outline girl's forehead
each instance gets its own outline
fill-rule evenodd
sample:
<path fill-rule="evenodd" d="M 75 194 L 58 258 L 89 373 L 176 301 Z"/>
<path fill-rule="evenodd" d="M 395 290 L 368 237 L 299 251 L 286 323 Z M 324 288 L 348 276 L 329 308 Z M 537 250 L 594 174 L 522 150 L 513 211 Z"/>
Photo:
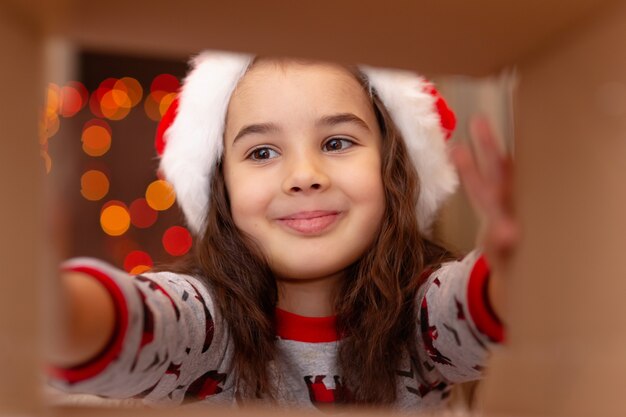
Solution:
<path fill-rule="evenodd" d="M 337 64 L 321 62 L 313 62 L 289 60 L 262 60 L 254 64 L 241 79 L 233 94 L 233 99 L 241 100 L 262 99 L 266 96 L 273 97 L 277 94 L 289 96 L 290 93 L 297 96 L 312 92 L 321 93 L 333 99 L 340 99 L 346 101 L 357 101 L 361 104 L 369 105 L 370 101 L 365 90 L 354 74 L 350 72 L 347 68 Z"/>
<path fill-rule="evenodd" d="M 363 113 L 373 113 L 372 102 L 365 88 L 353 73 L 345 67 L 334 63 L 314 62 L 263 60 L 255 63 L 241 79 L 232 96 L 228 113 L 229 119 L 254 118 L 270 113 L 276 114 L 279 108 L 290 109 L 294 112 L 304 107 L 311 112 L 359 112 L 361 117 L 367 116 Z"/>

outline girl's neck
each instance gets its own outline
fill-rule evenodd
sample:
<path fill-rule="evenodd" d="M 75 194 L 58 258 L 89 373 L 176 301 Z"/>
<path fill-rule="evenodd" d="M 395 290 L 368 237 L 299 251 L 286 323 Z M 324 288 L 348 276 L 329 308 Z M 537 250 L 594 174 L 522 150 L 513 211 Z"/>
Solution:
<path fill-rule="evenodd" d="M 331 276 L 314 279 L 277 279 L 278 297 L 277 307 L 288 312 L 299 315 L 309 317 L 327 317 L 335 314 L 333 302 L 335 292 L 345 273 L 342 272 Z"/>

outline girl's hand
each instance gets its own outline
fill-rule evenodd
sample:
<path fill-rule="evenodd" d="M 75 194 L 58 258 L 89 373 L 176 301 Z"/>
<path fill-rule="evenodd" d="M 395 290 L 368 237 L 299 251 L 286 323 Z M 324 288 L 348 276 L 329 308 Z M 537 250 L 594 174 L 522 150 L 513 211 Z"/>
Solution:
<path fill-rule="evenodd" d="M 514 211 L 513 194 L 513 165 L 511 157 L 502 153 L 488 122 L 482 117 L 473 118 L 470 124 L 470 140 L 471 147 L 464 144 L 455 145 L 451 152 L 451 157 L 459 172 L 460 178 L 470 202 L 480 221 L 480 230 L 478 238 L 478 246 L 483 250 L 492 271 L 492 279 L 490 283 L 490 291 L 493 306 L 497 313 L 502 310 L 503 298 L 499 277 L 509 273 L 510 261 L 520 239 L 519 225 Z"/>
<path fill-rule="evenodd" d="M 104 349 L 114 333 L 116 316 L 114 303 L 108 290 L 98 281 L 89 275 L 78 272 L 71 272 L 61 271 L 60 276 L 60 290 L 58 304 L 59 310 L 57 322 L 53 323 L 57 328 L 46 346 L 46 360 L 52 365 L 64 368 L 70 368 L 94 358 L 100 352 Z"/>

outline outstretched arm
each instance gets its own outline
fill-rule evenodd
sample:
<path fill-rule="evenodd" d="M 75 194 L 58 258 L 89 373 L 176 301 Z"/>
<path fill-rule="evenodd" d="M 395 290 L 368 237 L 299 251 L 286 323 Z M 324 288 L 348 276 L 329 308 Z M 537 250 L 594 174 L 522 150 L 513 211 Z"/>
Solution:
<path fill-rule="evenodd" d="M 471 126 L 472 139 L 471 146 L 459 145 L 452 149 L 452 158 L 458 169 L 469 199 L 481 220 L 481 229 L 478 239 L 478 248 L 459 261 L 447 262 L 426 272 L 427 279 L 418 292 L 419 332 L 418 346 L 425 354 L 425 376 L 432 388 L 442 381 L 461 382 L 479 379 L 482 375 L 492 346 L 503 341 L 504 331 L 502 324 L 505 300 L 503 286 L 513 252 L 517 244 L 519 233 L 513 210 L 512 193 L 512 163 L 510 158 L 502 155 L 487 123 L 481 119 L 475 119 Z"/>
<path fill-rule="evenodd" d="M 503 278 L 509 274 L 512 255 L 520 238 L 519 226 L 514 212 L 513 191 L 513 165 L 511 156 L 502 154 L 488 122 L 483 118 L 474 118 L 470 123 L 471 147 L 459 144 L 453 148 L 451 156 L 458 170 L 468 198 L 479 218 L 481 225 L 477 246 L 484 252 L 491 271 L 488 290 L 491 305 L 500 319 L 504 316 L 505 294 L 503 287 Z"/>
<path fill-rule="evenodd" d="M 177 404 L 185 400 L 196 401 L 218 392 L 227 375 L 223 371 L 230 360 L 226 353 L 227 333 L 214 326 L 215 311 L 208 287 L 195 277 L 169 272 L 147 272 L 138 276 L 132 276 L 99 260 L 87 258 L 76 258 L 63 263 L 63 290 L 67 295 L 63 313 L 67 325 L 50 361 L 53 366 L 48 369 L 52 385 L 62 390 L 77 393 L 87 393 L 116 398 L 138 397 L 149 403 Z"/>

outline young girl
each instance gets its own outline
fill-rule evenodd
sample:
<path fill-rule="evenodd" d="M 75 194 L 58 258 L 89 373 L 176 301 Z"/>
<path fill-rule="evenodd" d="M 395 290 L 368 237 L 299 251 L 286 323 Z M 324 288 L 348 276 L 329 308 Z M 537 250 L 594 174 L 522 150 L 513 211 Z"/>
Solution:
<path fill-rule="evenodd" d="M 490 279 L 484 256 L 477 250 L 459 260 L 429 240 L 430 228 L 439 205 L 455 189 L 457 178 L 445 142 L 454 126 L 454 117 L 432 86 L 414 73 L 285 59 L 265 59 L 236 54 L 209 52 L 198 55 L 177 101 L 160 124 L 157 142 L 163 174 L 173 185 L 187 222 L 195 235 L 195 249 L 182 265 L 133 277 L 100 261 L 83 258 L 65 262 L 63 281 L 67 299 L 68 331 L 55 357 L 54 384 L 64 390 L 121 398 L 137 397 L 149 404 L 180 404 L 184 402 L 230 403 L 260 400 L 281 405 L 317 407 L 333 404 L 391 405 L 403 409 L 423 410 L 443 404 L 453 383 L 479 379 L 491 345 L 502 340 L 502 327 L 493 308 L 500 311 L 499 278 Z M 477 167 L 468 149 L 459 148 L 452 153 L 471 197 L 484 219 L 483 250 L 497 271 L 503 269 L 516 237 L 509 202 L 510 167 L 498 154 L 488 129 L 479 122 L 474 129 L 486 156 L 484 168 Z"/>

